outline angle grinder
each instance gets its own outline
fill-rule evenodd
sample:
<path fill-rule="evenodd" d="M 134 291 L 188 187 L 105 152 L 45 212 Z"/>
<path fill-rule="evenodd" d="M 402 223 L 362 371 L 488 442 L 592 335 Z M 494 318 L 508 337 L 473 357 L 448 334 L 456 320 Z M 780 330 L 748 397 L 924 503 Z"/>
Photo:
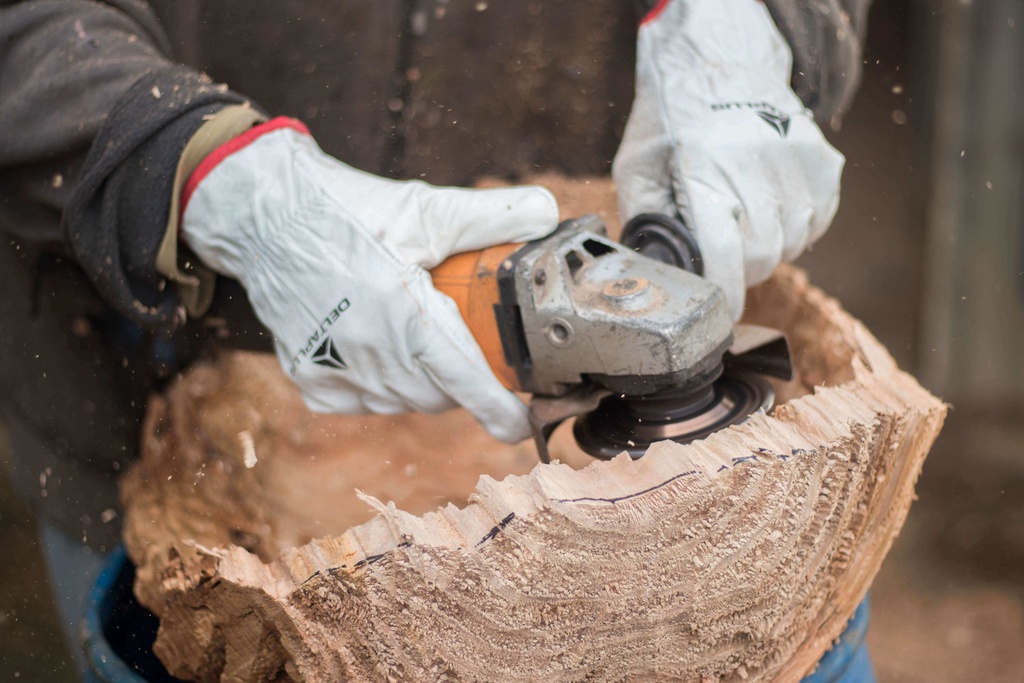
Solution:
<path fill-rule="evenodd" d="M 622 244 L 611 240 L 601 219 L 592 215 L 562 222 L 550 236 L 524 244 L 508 244 L 453 256 L 431 271 L 434 286 L 454 299 L 497 377 L 512 391 L 531 393 L 530 418 L 541 461 L 550 462 L 548 442 L 556 427 L 575 416 L 574 435 L 583 451 L 606 460 L 624 451 L 638 459 L 654 441 L 669 439 L 685 444 L 772 408 L 775 395 L 765 375 L 790 379 L 792 367 L 785 337 L 778 331 L 750 325 L 733 325 L 723 291 L 701 277 L 703 265 L 696 241 L 679 219 L 658 214 L 642 214 L 625 225 Z"/>

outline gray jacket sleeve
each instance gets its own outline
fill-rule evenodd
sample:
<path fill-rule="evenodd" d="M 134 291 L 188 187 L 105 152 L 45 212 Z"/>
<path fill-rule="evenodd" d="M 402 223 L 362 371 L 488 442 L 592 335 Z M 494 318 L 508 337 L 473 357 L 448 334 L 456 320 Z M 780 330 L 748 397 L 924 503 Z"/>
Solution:
<path fill-rule="evenodd" d="M 81 265 L 106 303 L 145 327 L 172 327 L 181 320 L 175 295 L 154 269 L 156 251 L 166 227 L 173 176 L 182 149 L 203 120 L 225 106 L 246 102 L 241 96 L 170 60 L 168 42 L 149 6 L 137 0 L 114 0 L 104 3 L 87 0 L 0 0 L 0 232 L 66 255 Z"/>
<path fill-rule="evenodd" d="M 795 92 L 814 113 L 819 125 L 838 127 L 842 116 L 848 110 L 860 81 L 863 49 L 870 0 L 764 0 L 777 26 L 790 45 L 793 55 L 793 70 L 791 84 Z"/>
<path fill-rule="evenodd" d="M 60 216 L 69 199 L 86 153 L 114 105 L 144 73 L 167 67 L 168 44 L 152 13 L 142 4 L 130 2 L 118 6 L 83 0 L 22 1 L 0 0 L 0 122 L 0 230 L 33 241 L 61 243 Z"/>

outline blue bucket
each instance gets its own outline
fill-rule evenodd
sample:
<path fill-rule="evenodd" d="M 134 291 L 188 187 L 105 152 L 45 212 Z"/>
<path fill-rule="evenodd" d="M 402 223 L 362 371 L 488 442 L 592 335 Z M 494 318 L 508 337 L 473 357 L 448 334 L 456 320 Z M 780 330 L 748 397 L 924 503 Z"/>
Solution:
<path fill-rule="evenodd" d="M 112 554 L 92 591 L 83 636 L 90 669 L 85 678 L 85 683 L 174 683 L 180 680 L 169 675 L 152 651 L 159 620 L 135 601 L 132 589 L 135 571 L 120 545 Z M 843 634 L 831 650 L 825 654 L 812 674 L 801 683 L 876 683 L 865 639 L 869 617 L 869 606 L 866 598 L 859 606 Z"/>
<path fill-rule="evenodd" d="M 865 638 L 867 631 L 870 613 L 869 600 L 867 596 L 857 608 L 847 627 L 833 647 L 823 656 L 814 672 L 803 679 L 801 683 L 875 683 L 875 678 Z"/>
<path fill-rule="evenodd" d="M 111 554 L 90 594 L 88 610 L 83 627 L 82 638 L 89 669 L 84 676 L 84 683 L 173 683 L 181 680 L 170 675 L 152 651 L 159 623 L 157 618 L 137 602 L 132 591 L 135 569 L 120 544 Z"/>

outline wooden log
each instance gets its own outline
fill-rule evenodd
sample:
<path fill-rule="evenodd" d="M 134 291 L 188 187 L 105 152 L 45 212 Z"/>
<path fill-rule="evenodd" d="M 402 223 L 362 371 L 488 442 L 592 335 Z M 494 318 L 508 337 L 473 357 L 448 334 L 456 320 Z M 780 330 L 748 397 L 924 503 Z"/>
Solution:
<path fill-rule="evenodd" d="M 784 401 L 771 416 L 759 415 L 692 445 L 654 444 L 641 461 L 594 462 L 579 454 L 565 428 L 556 436 L 555 455 L 569 464 L 537 465 L 530 447 L 496 444 L 460 410 L 437 416 L 351 418 L 311 416 L 271 359 L 234 353 L 185 377 L 151 409 L 141 462 L 125 480 L 126 544 L 139 569 L 136 594 L 162 618 L 156 651 L 176 676 L 206 681 L 295 680 L 800 680 L 828 648 L 866 592 L 906 515 L 923 461 L 944 419 L 946 407 L 900 370 L 865 328 L 790 267 L 750 293 L 749 320 L 786 330 L 794 347 L 799 376 L 777 390 Z M 607 200 L 608 186 L 594 183 L 588 206 Z"/>

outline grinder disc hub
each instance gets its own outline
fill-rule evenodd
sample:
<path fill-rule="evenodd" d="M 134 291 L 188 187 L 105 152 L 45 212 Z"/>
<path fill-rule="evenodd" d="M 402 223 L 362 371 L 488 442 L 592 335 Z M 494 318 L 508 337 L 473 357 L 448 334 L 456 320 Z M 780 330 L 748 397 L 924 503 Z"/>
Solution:
<path fill-rule="evenodd" d="M 770 410 L 774 403 L 774 389 L 763 376 L 751 373 L 727 372 L 709 385 L 684 392 L 663 392 L 643 397 L 626 397 L 615 395 L 603 399 L 596 409 L 578 417 L 574 426 L 574 436 L 582 449 L 595 457 L 609 460 L 625 450 L 635 459 L 640 457 L 653 442 L 669 439 L 683 444 L 703 438 L 720 429 L 743 422 L 751 414 L 761 410 Z"/>

